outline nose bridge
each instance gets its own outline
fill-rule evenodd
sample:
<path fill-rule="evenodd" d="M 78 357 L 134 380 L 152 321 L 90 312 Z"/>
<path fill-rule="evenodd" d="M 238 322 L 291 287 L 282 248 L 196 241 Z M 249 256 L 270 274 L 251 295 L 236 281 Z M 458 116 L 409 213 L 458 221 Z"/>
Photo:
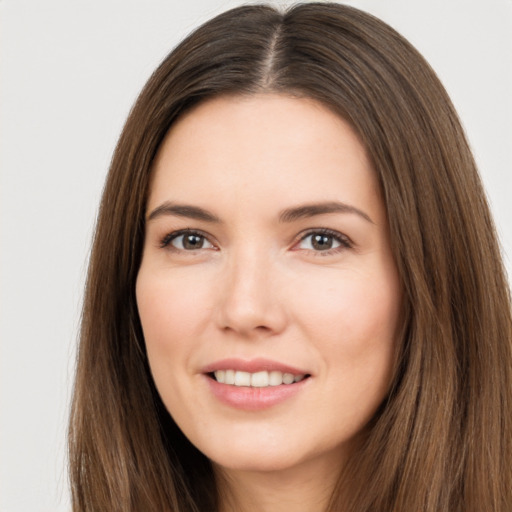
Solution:
<path fill-rule="evenodd" d="M 235 249 L 227 259 L 223 281 L 220 308 L 221 328 L 232 330 L 244 335 L 263 331 L 276 333 L 283 329 L 285 321 L 283 308 L 278 298 L 277 284 L 275 280 L 275 265 L 268 251 L 252 245 Z"/>

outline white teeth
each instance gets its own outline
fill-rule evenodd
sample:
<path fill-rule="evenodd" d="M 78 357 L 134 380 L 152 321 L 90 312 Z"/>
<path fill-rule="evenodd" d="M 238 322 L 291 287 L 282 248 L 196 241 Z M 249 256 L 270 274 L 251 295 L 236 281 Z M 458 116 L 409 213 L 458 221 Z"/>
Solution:
<path fill-rule="evenodd" d="M 282 384 L 283 382 L 283 376 L 282 372 L 278 371 L 271 371 L 269 374 L 269 385 L 272 386 L 277 386 Z"/>
<path fill-rule="evenodd" d="M 235 371 L 233 370 L 226 370 L 225 373 L 225 378 L 224 383 L 233 385 L 234 383 L 235 385 Z"/>
<path fill-rule="evenodd" d="M 292 384 L 294 381 L 294 375 L 289 373 L 284 373 L 283 376 L 283 384 Z"/>
<path fill-rule="evenodd" d="M 305 374 L 294 375 L 290 373 L 285 373 L 278 371 L 263 371 L 252 373 L 242 371 L 228 370 L 219 370 L 214 372 L 215 378 L 219 383 L 230 384 L 230 385 L 250 387 L 259 387 L 278 386 L 283 384 L 288 385 L 299 382 L 305 378 Z"/>
<path fill-rule="evenodd" d="M 251 377 L 251 386 L 254 387 L 267 387 L 269 384 L 269 375 L 267 371 L 260 371 L 262 372 L 253 373 Z"/>
<path fill-rule="evenodd" d="M 251 384 L 251 374 L 247 372 L 240 371 L 236 371 L 235 376 L 235 383 L 234 381 L 235 386 L 250 386 Z"/>

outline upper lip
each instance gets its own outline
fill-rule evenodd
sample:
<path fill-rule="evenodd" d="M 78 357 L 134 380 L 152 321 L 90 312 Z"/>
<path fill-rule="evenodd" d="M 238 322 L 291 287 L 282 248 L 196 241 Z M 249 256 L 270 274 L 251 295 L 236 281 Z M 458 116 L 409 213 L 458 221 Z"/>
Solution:
<path fill-rule="evenodd" d="M 263 358 L 259 358 L 247 360 L 235 358 L 228 358 L 216 361 L 203 367 L 201 371 L 203 373 L 211 373 L 220 370 L 236 370 L 250 373 L 254 373 L 262 371 L 279 371 L 283 373 L 288 373 L 296 375 L 302 375 L 311 373 L 308 371 L 279 362 Z"/>

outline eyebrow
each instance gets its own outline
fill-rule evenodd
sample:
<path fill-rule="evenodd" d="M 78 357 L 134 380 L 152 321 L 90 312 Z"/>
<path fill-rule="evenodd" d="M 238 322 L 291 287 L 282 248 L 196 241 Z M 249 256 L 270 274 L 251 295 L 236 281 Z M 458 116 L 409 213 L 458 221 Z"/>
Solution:
<path fill-rule="evenodd" d="M 367 221 L 373 224 L 372 219 L 363 211 L 353 206 L 341 202 L 331 201 L 329 202 L 313 203 L 285 209 L 281 211 L 278 217 L 280 223 L 289 223 L 304 218 L 333 213 L 344 213 L 355 214 Z M 148 216 L 146 220 L 150 221 L 156 218 L 167 215 L 182 217 L 214 223 L 221 223 L 220 218 L 207 210 L 196 206 L 181 204 L 177 204 L 167 201 L 155 208 Z"/>
<path fill-rule="evenodd" d="M 285 209 L 279 215 L 279 222 L 293 222 L 300 219 L 324 214 L 337 213 L 344 213 L 355 214 L 367 221 L 374 224 L 373 220 L 363 211 L 351 205 L 341 202 L 331 201 L 329 202 L 313 203 Z"/>
<path fill-rule="evenodd" d="M 167 201 L 154 209 L 148 216 L 146 220 L 150 221 L 156 218 L 166 215 L 170 215 L 204 221 L 214 223 L 221 223 L 220 219 L 215 215 L 205 209 L 195 206 L 189 205 L 177 204 Z"/>

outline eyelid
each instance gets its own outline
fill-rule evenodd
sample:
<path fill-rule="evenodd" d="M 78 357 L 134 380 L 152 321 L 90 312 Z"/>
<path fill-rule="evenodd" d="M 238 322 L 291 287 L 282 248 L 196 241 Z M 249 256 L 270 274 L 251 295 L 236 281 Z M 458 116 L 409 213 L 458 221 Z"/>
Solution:
<path fill-rule="evenodd" d="M 346 235 L 338 231 L 327 228 L 312 228 L 300 233 L 297 237 L 296 241 L 293 243 L 292 250 L 305 250 L 321 256 L 329 255 L 348 249 L 352 249 L 355 245 L 351 239 Z M 317 251 L 309 249 L 303 249 L 295 248 L 308 237 L 315 234 L 320 234 L 330 236 L 340 243 L 340 246 L 322 251 Z"/>
<path fill-rule="evenodd" d="M 163 249 L 170 249 L 178 251 L 181 250 L 172 246 L 171 242 L 180 236 L 185 235 L 194 235 L 201 236 L 211 244 L 216 251 L 217 245 L 210 235 L 206 233 L 201 230 L 192 228 L 185 228 L 169 232 L 162 238 L 161 238 L 159 243 L 159 247 Z M 205 249 L 211 250 L 211 248 L 207 248 Z M 186 251 L 189 252 L 195 252 L 193 251 Z"/>
<path fill-rule="evenodd" d="M 354 244 L 348 236 L 338 231 L 327 228 L 310 228 L 297 235 L 291 249 L 294 250 L 304 250 L 319 255 L 330 255 L 348 249 L 354 248 Z M 180 236 L 187 235 L 197 235 L 203 237 L 213 246 L 213 250 L 219 250 L 218 244 L 211 235 L 199 229 L 191 228 L 184 228 L 169 232 L 159 240 L 159 248 L 180 251 L 181 249 L 173 247 L 171 242 Z M 338 247 L 328 249 L 321 251 L 317 251 L 310 249 L 300 249 L 296 247 L 308 237 L 315 234 L 320 234 L 332 237 L 340 244 Z M 204 249 L 212 250 L 212 248 L 206 248 Z M 188 252 L 196 252 L 194 251 L 185 251 Z"/>

